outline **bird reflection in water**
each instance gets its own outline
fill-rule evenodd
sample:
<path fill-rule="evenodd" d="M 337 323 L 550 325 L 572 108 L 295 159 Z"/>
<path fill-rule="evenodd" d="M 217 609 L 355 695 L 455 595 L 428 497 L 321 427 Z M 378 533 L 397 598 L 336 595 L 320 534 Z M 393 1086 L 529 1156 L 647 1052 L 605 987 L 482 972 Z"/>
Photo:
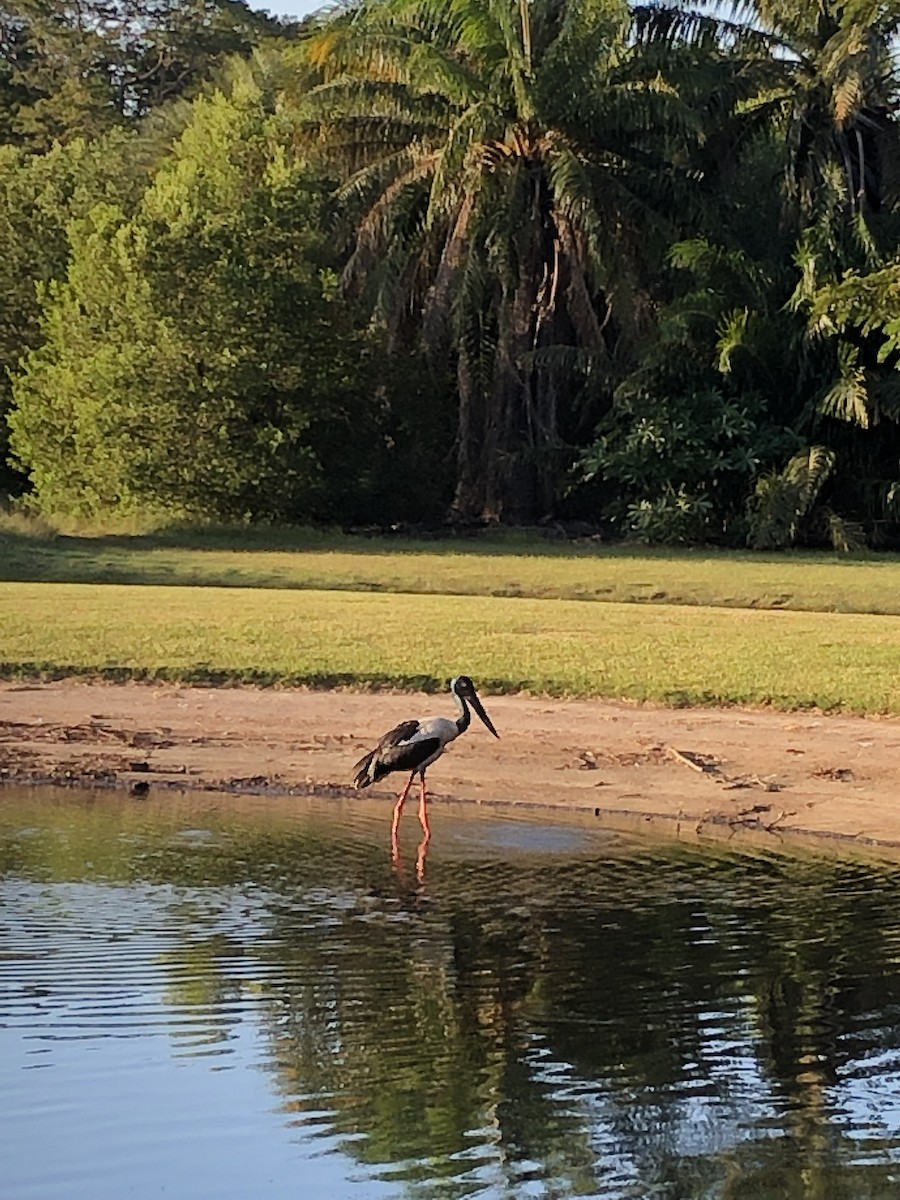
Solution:
<path fill-rule="evenodd" d="M 412 882 L 396 836 L 392 840 L 392 861 L 396 877 L 404 892 L 412 890 Z M 425 879 L 425 873 L 430 837 L 426 835 L 420 842 L 417 848 L 415 864 L 415 882 L 414 889 L 417 894 L 421 895 L 424 887 Z"/>

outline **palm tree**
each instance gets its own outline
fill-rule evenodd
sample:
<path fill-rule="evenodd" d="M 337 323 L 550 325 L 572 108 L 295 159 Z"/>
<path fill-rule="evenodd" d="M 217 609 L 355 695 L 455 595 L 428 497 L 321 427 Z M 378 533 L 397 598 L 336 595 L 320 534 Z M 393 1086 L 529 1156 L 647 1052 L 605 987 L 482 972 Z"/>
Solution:
<path fill-rule="evenodd" d="M 786 87 L 782 91 L 789 154 L 788 189 L 804 223 L 819 216 L 831 192 L 846 218 L 861 216 L 867 220 L 897 202 L 900 183 L 900 140 L 894 116 L 897 95 L 896 40 L 900 30 L 900 5 L 894 0 L 852 0 L 848 4 L 831 0 L 753 0 L 743 5 L 770 33 L 783 61 Z"/>
<path fill-rule="evenodd" d="M 835 464 L 831 491 L 847 515 L 870 522 L 886 516 L 883 497 L 900 495 L 900 487 L 890 473 L 900 447 L 900 383 L 890 340 L 879 337 L 879 304 L 871 302 L 896 275 L 900 206 L 900 125 L 896 118 L 898 90 L 897 41 L 900 30 L 900 0 L 735 0 L 715 6 L 720 39 L 731 39 L 767 67 L 758 77 L 760 90 L 747 106 L 766 113 L 781 175 L 783 203 L 782 228 L 795 245 L 793 290 L 786 307 L 806 323 L 806 333 L 794 352 L 801 410 L 791 423 L 816 442 L 824 441 L 829 448 L 824 458 L 815 445 L 809 450 Z M 665 11 L 681 37 L 689 40 L 698 24 L 696 14 L 678 2 Z"/>
<path fill-rule="evenodd" d="M 841 303 L 831 303 L 836 286 L 858 274 L 877 280 L 896 263 L 900 208 L 900 123 L 896 120 L 898 89 L 897 39 L 900 34 L 900 4 L 895 0 L 819 0 L 815 5 L 796 0 L 758 0 L 754 7 L 760 21 L 778 38 L 786 64 L 782 96 L 787 155 L 786 189 L 799 229 L 797 260 L 800 272 L 791 305 L 808 319 L 809 353 L 823 358 L 829 369 L 816 400 L 810 424 L 838 452 L 833 494 L 843 509 L 868 524 L 896 516 L 885 501 L 896 489 L 896 462 L 900 441 L 900 385 L 895 359 L 886 363 L 888 343 L 871 332 L 878 324 L 878 309 L 858 304 L 855 321 L 840 313 Z"/>
<path fill-rule="evenodd" d="M 816 0 L 737 0 L 734 12 L 759 28 L 769 40 L 781 75 L 769 98 L 779 112 L 778 122 L 784 142 L 785 190 L 790 220 L 798 232 L 797 262 L 800 272 L 792 303 L 799 312 L 814 312 L 818 291 L 835 283 L 849 270 L 877 270 L 895 250 L 898 231 L 896 217 L 900 203 L 900 126 L 896 119 L 898 83 L 896 44 L 900 31 L 899 0 Z M 819 411 L 865 427 L 878 419 L 879 393 L 883 391 L 870 345 L 847 329 L 834 345 L 835 377 L 821 397 Z M 835 333 L 812 316 L 810 330 L 814 336 Z"/>
<path fill-rule="evenodd" d="M 641 46 L 628 35 L 630 13 L 620 0 L 364 0 L 323 24 L 306 51 L 325 78 L 304 100 L 310 134 L 345 179 L 340 199 L 357 220 L 343 285 L 361 295 L 395 338 L 417 332 L 433 355 L 450 356 L 455 365 L 459 402 L 455 515 L 478 519 L 532 518 L 550 510 L 560 463 L 560 407 L 573 355 L 586 351 L 594 364 L 632 344 L 649 311 L 645 264 L 663 252 L 661 212 L 680 177 L 659 155 L 660 130 L 683 116 L 678 95 L 655 74 L 641 73 Z"/>

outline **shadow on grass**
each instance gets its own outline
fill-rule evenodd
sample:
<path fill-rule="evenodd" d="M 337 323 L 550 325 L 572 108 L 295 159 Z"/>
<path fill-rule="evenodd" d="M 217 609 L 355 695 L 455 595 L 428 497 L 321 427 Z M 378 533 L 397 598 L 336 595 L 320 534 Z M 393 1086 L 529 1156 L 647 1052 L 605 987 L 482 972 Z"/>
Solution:
<path fill-rule="evenodd" d="M 571 539 L 541 528 L 446 531 L 424 536 L 346 533 L 297 527 L 175 527 L 147 533 L 71 534 L 4 528 L 0 523 L 0 582 L 36 582 L 282 588 L 298 589 L 342 586 L 287 576 L 275 563 L 270 571 L 260 558 L 241 560 L 241 555 L 339 553 L 364 558 L 409 555 L 615 560 L 694 562 L 717 561 L 776 565 L 790 562 L 825 563 L 834 566 L 900 562 L 900 556 L 865 552 L 845 556 L 802 550 L 768 553 L 702 547 L 652 547 L 630 543 L 606 544 L 593 537 Z M 363 591 L 390 591 L 390 585 L 356 580 L 346 590 Z M 224 552 L 235 556 L 233 563 L 211 562 L 206 555 Z M 167 563 L 165 553 L 172 552 L 173 558 Z"/>
<path fill-rule="evenodd" d="M 159 682 L 216 687 L 254 686 L 262 688 L 281 687 L 303 687 L 321 690 L 343 689 L 362 691 L 417 691 L 427 693 L 442 693 L 448 690 L 449 679 L 420 674 L 293 672 L 265 671 L 253 668 L 223 669 L 200 663 L 185 667 L 159 667 L 89 666 L 74 664 L 0 661 L 0 680 L 51 682 L 69 678 L 108 683 L 154 683 Z M 479 680 L 479 690 L 486 695 L 516 694 L 534 689 L 528 680 L 487 679 Z M 541 688 L 541 694 L 563 696 L 569 694 L 563 686 Z"/>
<path fill-rule="evenodd" d="M 50 682 L 68 679 L 107 683 L 163 683 L 209 687 L 303 688 L 328 691 L 339 689 L 361 692 L 419 692 L 431 694 L 446 692 L 450 680 L 429 675 L 413 674 L 264 671 L 252 668 L 222 669 L 203 663 L 182 667 L 135 667 L 0 661 L 0 680 L 25 684 Z M 563 699 L 603 699 L 629 702 L 662 704 L 672 708 L 721 708 L 750 706 L 786 712 L 813 711 L 828 714 L 864 715 L 869 709 L 839 702 L 824 704 L 790 694 L 729 695 L 719 691 L 700 688 L 646 689 L 639 684 L 612 695 L 592 690 L 575 691 L 561 682 L 492 677 L 479 678 L 479 691 L 486 696 L 528 694 Z M 893 708 L 878 711 L 894 714 Z"/>

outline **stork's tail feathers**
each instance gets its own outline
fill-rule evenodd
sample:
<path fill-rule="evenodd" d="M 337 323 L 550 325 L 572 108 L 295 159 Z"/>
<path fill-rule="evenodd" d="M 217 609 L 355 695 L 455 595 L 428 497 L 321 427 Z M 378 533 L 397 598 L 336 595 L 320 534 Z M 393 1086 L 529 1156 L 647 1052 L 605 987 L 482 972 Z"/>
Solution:
<path fill-rule="evenodd" d="M 391 772 L 391 768 L 384 763 L 378 756 L 378 747 L 354 765 L 354 786 L 358 789 L 364 789 L 373 783 L 377 783 Z"/>
<path fill-rule="evenodd" d="M 370 785 L 373 781 L 373 773 L 369 773 L 375 757 L 375 752 L 370 752 L 355 764 L 353 768 L 354 774 L 354 785 L 356 789 L 363 789 Z"/>

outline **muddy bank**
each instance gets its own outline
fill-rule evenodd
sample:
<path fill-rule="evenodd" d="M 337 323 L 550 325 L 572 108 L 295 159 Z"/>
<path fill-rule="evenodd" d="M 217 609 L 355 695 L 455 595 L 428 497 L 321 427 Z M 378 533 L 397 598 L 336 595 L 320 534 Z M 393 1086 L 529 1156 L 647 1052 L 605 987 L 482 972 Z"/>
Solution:
<path fill-rule="evenodd" d="M 476 722 L 428 773 L 436 832 L 442 800 L 576 810 L 613 824 L 660 829 L 807 836 L 900 846 L 900 721 L 766 711 L 669 709 L 595 701 L 559 701 L 524 696 L 486 697 L 485 703 L 502 737 L 498 743 Z M 208 789 L 279 794 L 353 796 L 349 781 L 353 763 L 384 731 L 406 717 L 454 712 L 450 697 L 293 690 L 224 689 L 165 685 L 108 685 L 65 681 L 44 684 L 0 683 L 0 781 L 121 786 L 142 795 L 149 789 Z M 388 820 L 393 789 L 389 780 L 376 791 Z"/>

